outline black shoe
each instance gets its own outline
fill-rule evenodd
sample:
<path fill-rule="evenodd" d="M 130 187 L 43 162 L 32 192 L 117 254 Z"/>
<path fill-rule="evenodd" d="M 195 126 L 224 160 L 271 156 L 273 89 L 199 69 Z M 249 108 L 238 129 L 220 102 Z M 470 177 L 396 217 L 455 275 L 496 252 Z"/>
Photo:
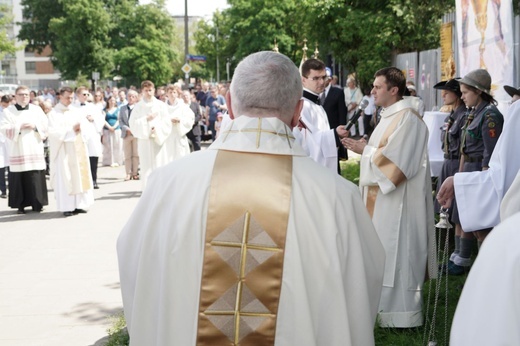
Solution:
<path fill-rule="evenodd" d="M 74 215 L 73 212 L 69 212 L 71 211 L 67 212 L 65 212 L 62 214 L 66 217 L 69 217 Z"/>
<path fill-rule="evenodd" d="M 31 209 L 35 212 L 40 213 L 44 210 L 43 207 L 36 208 L 34 207 Z"/>
<path fill-rule="evenodd" d="M 6 193 L 1 193 L 0 196 L 0 198 L 4 198 L 3 199 L 7 198 L 7 197 Z"/>
<path fill-rule="evenodd" d="M 97 183 L 94 183 L 93 186 L 94 189 L 99 189 L 99 187 Z"/>
<path fill-rule="evenodd" d="M 87 211 L 82 209 L 76 209 L 72 212 L 74 215 L 87 213 Z"/>
<path fill-rule="evenodd" d="M 19 208 L 17 212 L 17 214 L 25 214 L 25 212 L 24 208 Z"/>

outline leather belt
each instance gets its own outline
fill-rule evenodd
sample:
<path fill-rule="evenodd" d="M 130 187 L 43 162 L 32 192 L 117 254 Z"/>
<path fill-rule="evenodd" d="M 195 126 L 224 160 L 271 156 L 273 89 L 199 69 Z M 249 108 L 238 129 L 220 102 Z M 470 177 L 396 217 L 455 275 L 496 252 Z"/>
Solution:
<path fill-rule="evenodd" d="M 444 154 L 444 159 L 459 159 L 459 156 L 456 154 L 448 153 L 450 154 Z"/>
<path fill-rule="evenodd" d="M 475 162 L 481 162 L 483 158 L 480 156 L 475 157 L 471 157 L 467 155 L 464 155 L 465 161 L 466 162 L 470 163 Z"/>

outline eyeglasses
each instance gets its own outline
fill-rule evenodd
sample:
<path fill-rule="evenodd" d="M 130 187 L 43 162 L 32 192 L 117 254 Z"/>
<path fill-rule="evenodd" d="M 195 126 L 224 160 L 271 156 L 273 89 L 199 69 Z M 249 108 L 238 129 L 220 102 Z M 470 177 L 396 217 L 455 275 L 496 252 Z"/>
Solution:
<path fill-rule="evenodd" d="M 19 93 L 15 95 L 19 96 L 27 97 L 30 95 L 27 93 Z"/>
<path fill-rule="evenodd" d="M 322 76 L 319 76 L 310 78 L 306 76 L 304 76 L 304 78 L 312 80 L 314 82 L 320 81 L 321 80 L 325 82 L 329 77 L 326 75 Z"/>

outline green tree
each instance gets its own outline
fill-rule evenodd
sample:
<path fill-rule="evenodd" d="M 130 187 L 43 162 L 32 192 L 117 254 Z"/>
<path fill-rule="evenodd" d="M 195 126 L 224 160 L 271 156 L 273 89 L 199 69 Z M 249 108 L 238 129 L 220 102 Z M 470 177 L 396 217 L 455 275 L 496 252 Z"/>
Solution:
<path fill-rule="evenodd" d="M 49 30 L 55 34 L 53 57 L 53 65 L 59 69 L 63 79 L 75 79 L 81 74 L 89 76 L 94 71 L 100 72 L 101 78 L 106 77 L 113 68 L 112 51 L 109 47 L 110 39 L 108 34 L 112 26 L 111 20 L 102 0 L 77 0 L 73 2 L 63 2 L 63 8 L 66 14 L 62 17 L 52 18 L 49 23 Z"/>
<path fill-rule="evenodd" d="M 116 10 L 124 15 L 116 21 L 117 35 L 112 45 L 116 51 L 114 56 L 115 72 L 124 78 L 131 84 L 137 84 L 143 80 L 151 80 L 158 85 L 170 83 L 174 74 L 173 66 L 179 58 L 178 50 L 179 40 L 178 33 L 172 18 L 166 11 L 162 2 L 156 2 L 151 4 L 139 6 L 128 6 L 129 1 L 121 1 L 120 5 L 124 7 L 126 11 Z"/>
<path fill-rule="evenodd" d="M 262 0 L 258 1 L 238 0 L 229 0 L 230 7 L 221 13 L 215 12 L 211 22 L 201 22 L 195 35 L 197 43 L 196 50 L 208 57 L 207 68 L 215 77 L 216 71 L 216 58 L 219 57 L 219 67 L 221 78 L 225 73 L 225 66 L 229 58 L 232 71 L 240 60 L 251 53 L 263 50 L 272 50 L 276 38 L 280 52 L 290 57 L 295 63 L 300 64 L 302 42 L 306 35 L 306 31 L 309 26 L 307 21 L 306 8 L 299 0 Z"/>
<path fill-rule="evenodd" d="M 315 20 L 310 20 L 312 31 L 322 45 L 322 51 L 330 53 L 350 71 L 355 71 L 362 84 L 370 83 L 374 72 L 378 69 L 389 65 L 393 55 L 405 52 L 418 51 L 436 48 L 439 46 L 439 30 L 443 14 L 454 10 L 455 2 L 451 0 L 441 0 L 433 2 L 427 2 L 420 0 L 389 0 L 381 1 L 369 0 L 365 1 L 325 0 L 316 1 L 304 0 L 306 5 L 315 16 Z"/>
<path fill-rule="evenodd" d="M 24 19 L 21 23 L 17 23 L 21 26 L 18 36 L 19 40 L 27 42 L 27 48 L 28 48 L 41 53 L 48 44 L 54 52 L 56 48 L 55 43 L 57 37 L 54 32 L 49 30 L 49 24 L 52 18 L 62 18 L 65 14 L 62 1 L 50 0 L 21 0 L 22 10 L 22 14 Z"/>
<path fill-rule="evenodd" d="M 17 50 L 23 47 L 17 47 L 13 38 L 10 38 L 7 31 L 7 26 L 11 25 L 13 17 L 11 13 L 11 8 L 5 5 L 0 5 L 0 59 L 1 61 L 6 54 L 14 54 Z"/>

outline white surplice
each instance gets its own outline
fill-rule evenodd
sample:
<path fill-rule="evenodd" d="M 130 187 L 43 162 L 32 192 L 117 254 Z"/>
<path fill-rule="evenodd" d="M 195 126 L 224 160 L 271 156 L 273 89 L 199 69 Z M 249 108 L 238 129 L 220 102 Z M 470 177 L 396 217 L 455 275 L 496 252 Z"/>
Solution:
<path fill-rule="evenodd" d="M 175 105 L 168 105 L 168 111 L 171 119 L 179 120 L 179 123 L 172 123 L 171 133 L 166 140 L 162 148 L 161 149 L 160 156 L 164 155 L 165 156 L 161 159 L 166 162 L 170 162 L 181 157 L 185 156 L 191 152 L 186 134 L 192 129 L 194 122 L 194 114 L 189 105 L 185 104 L 182 100 L 178 100 Z"/>
<path fill-rule="evenodd" d="M 520 345 L 520 234 L 518 225 L 520 224 L 520 213 L 517 212 L 498 225 L 486 238 L 464 284 L 464 288 L 459 299 L 451 328 L 450 339 L 450 345 L 457 346 L 487 346 L 491 345 L 510 346 Z M 520 210 L 520 204 L 516 204 L 516 211 Z M 520 196 L 520 188 L 515 194 Z"/>
<path fill-rule="evenodd" d="M 242 116 L 234 120 L 208 150 L 193 153 L 152 173 L 147 186 L 135 210 L 119 236 L 117 245 L 124 310 L 132 345 L 192 345 L 196 344 L 199 300 L 209 194 L 214 163 L 219 150 L 292 156 L 292 190 L 285 250 L 282 285 L 276 327 L 275 346 L 314 346 L 319 345 L 338 346 L 361 345 L 374 345 L 373 330 L 381 288 L 384 263 L 384 252 L 356 187 L 346 180 L 313 162 L 291 136 L 291 130 L 277 118 L 253 118 Z M 259 137 L 256 131 L 259 127 L 265 130 Z M 244 198 L 252 198 L 244 190 Z M 255 179 L 251 176 L 251 184 L 255 184 Z"/>
<path fill-rule="evenodd" d="M 40 107 L 30 104 L 27 110 L 18 111 L 13 104 L 3 110 L 3 114 L 0 118 L 0 131 L 4 139 L 5 147 L 9 149 L 9 168 L 11 172 L 24 172 L 36 170 L 45 170 L 46 166 L 44 155 L 44 146 L 43 141 L 48 137 L 48 120 L 45 114 Z M 20 129 L 24 123 L 29 123 L 34 125 L 36 129 Z M 8 144 L 5 139 L 9 140 Z"/>
<path fill-rule="evenodd" d="M 143 190 L 146 185 L 147 180 L 152 171 L 170 162 L 169 147 L 163 147 L 172 130 L 172 124 L 167 104 L 153 97 L 150 101 L 143 99 L 134 106 L 129 122 L 129 126 L 135 138 L 138 138 L 138 148 L 140 167 L 140 176 Z M 148 122 L 147 116 L 154 113 L 157 116 L 152 120 Z"/>
<path fill-rule="evenodd" d="M 416 114 L 412 113 L 413 105 L 406 100 L 402 100 L 381 111 L 381 118 L 362 154 L 361 160 L 360 185 L 366 203 L 369 187 L 374 186 L 379 187 L 372 218 L 374 225 L 386 252 L 385 276 L 379 310 L 380 314 L 379 318 L 381 326 L 404 328 L 419 326 L 423 324 L 422 307 L 422 291 L 427 263 L 430 275 L 436 276 L 434 214 L 428 154 L 428 130 L 422 119 Z M 374 161 L 374 157 L 387 128 L 395 121 L 398 112 L 407 109 L 382 150 L 382 154 L 405 175 L 405 180 L 397 186 L 391 180 Z"/>
<path fill-rule="evenodd" d="M 58 103 L 51 112 L 48 113 L 49 121 L 50 165 L 50 181 L 55 193 L 56 203 L 58 211 L 65 212 L 73 211 L 76 209 L 88 209 L 94 202 L 94 197 L 92 188 L 86 190 L 82 181 L 83 177 L 82 172 L 88 175 L 88 179 L 92 180 L 90 169 L 90 164 L 88 159 L 87 136 L 83 134 L 83 129 L 87 129 L 91 126 L 88 120 L 72 105 L 66 107 L 62 103 Z M 79 149 L 76 142 L 78 139 L 72 126 L 79 123 L 82 129 L 79 140 L 83 145 Z M 82 150 L 86 158 L 85 162 L 80 162 L 81 158 L 77 154 L 77 150 Z M 87 169 L 82 170 L 82 167 L 87 167 Z"/>
<path fill-rule="evenodd" d="M 500 204 L 505 194 L 508 190 L 520 169 L 520 156 L 517 152 L 520 148 L 520 102 L 516 102 L 510 107 L 503 127 L 503 131 L 498 140 L 491 156 L 488 170 L 482 171 L 457 173 L 454 177 L 455 192 L 460 220 L 463 230 L 467 232 L 479 230 L 496 226 L 500 220 Z"/>
<path fill-rule="evenodd" d="M 103 112 L 95 104 L 88 102 L 83 106 L 79 103 L 74 104 L 74 107 L 77 107 L 77 111 L 85 118 L 90 115 L 94 121 L 88 121 L 89 126 L 87 126 L 82 130 L 87 140 L 88 155 L 91 157 L 97 157 L 101 156 L 102 152 L 101 137 L 104 124 L 105 121 Z"/>
<path fill-rule="evenodd" d="M 335 129 L 330 129 L 327 115 L 323 107 L 314 103 L 308 99 L 304 98 L 303 108 L 301 112 L 301 120 L 308 129 L 300 129 L 296 127 L 293 130 L 294 135 L 299 143 L 306 152 L 308 156 L 318 163 L 332 170 L 333 172 L 337 172 L 337 150 L 336 141 L 334 133 Z"/>

